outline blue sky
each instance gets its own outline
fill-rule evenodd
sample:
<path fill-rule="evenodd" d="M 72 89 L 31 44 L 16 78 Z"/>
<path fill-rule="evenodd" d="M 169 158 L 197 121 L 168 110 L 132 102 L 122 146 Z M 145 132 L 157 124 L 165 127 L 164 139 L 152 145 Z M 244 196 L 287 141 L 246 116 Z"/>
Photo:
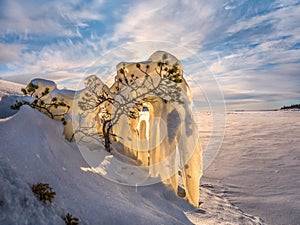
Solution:
<path fill-rule="evenodd" d="M 76 0 L 70 1 L 0 0 L 0 75 L 2 79 L 26 83 L 36 76 L 55 80 L 63 87 L 72 87 L 94 67 L 103 65 L 98 63 L 101 58 L 110 59 L 120 54 L 115 58 L 127 61 L 147 59 L 152 52 L 163 49 L 168 51 L 183 61 L 184 69 L 189 72 L 192 79 L 205 89 L 205 74 L 213 74 L 223 92 L 228 108 L 275 108 L 284 104 L 300 103 L 300 1 L 288 0 L 218 0 L 206 1 L 174 0 L 128 1 Z M 119 46 L 131 46 L 135 50 L 125 51 Z M 113 57 L 110 50 L 118 48 Z M 108 78 L 101 73 L 100 77 L 104 80 Z M 191 67 L 191 61 L 195 61 Z"/>

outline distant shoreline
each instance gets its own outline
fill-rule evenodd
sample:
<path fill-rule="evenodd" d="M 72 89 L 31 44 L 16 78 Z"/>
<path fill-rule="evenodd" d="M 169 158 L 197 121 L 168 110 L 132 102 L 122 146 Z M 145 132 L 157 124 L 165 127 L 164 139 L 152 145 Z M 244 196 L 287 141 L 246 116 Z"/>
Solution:
<path fill-rule="evenodd" d="M 284 106 L 279 109 L 281 110 L 287 110 L 291 109 L 300 110 L 300 104 L 295 104 L 288 106 Z"/>

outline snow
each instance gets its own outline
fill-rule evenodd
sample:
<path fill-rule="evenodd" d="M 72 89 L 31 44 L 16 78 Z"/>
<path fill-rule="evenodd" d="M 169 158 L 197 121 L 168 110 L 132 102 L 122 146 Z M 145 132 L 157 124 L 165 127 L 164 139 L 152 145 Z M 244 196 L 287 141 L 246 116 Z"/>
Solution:
<path fill-rule="evenodd" d="M 223 171 L 211 172 L 211 168 L 222 163 L 222 159 L 218 158 L 205 174 L 206 178 L 201 187 L 200 208 L 196 209 L 192 207 L 184 200 L 178 197 L 170 190 L 161 183 L 148 186 L 136 187 L 121 185 L 110 181 L 95 172 L 85 161 L 76 144 L 66 141 L 63 136 L 63 128 L 61 122 L 52 120 L 43 114 L 27 106 L 23 106 L 19 112 L 14 115 L 4 119 L 0 119 L 0 178 L 0 224 L 64 224 L 62 217 L 68 212 L 81 219 L 81 224 L 212 224 L 263 224 L 262 220 L 253 215 L 259 215 L 255 211 L 252 215 L 251 208 L 243 208 L 242 212 L 238 207 L 233 205 L 228 199 L 232 200 L 237 206 L 247 200 L 243 195 L 243 189 L 238 192 L 231 192 L 230 187 L 217 181 L 220 177 L 224 179 L 229 165 L 224 165 Z M 39 182 L 49 183 L 56 195 L 52 204 L 46 204 L 39 202 L 29 189 L 31 185 Z M 240 168 L 235 167 L 235 171 L 239 172 Z M 228 148 L 232 151 L 239 149 Z M 211 173 L 216 177 L 210 178 Z M 234 158 L 233 163 L 238 160 Z"/>
<path fill-rule="evenodd" d="M 0 224 L 38 224 L 44 225 L 51 224 L 64 224 L 60 216 L 64 216 L 64 210 L 59 209 L 56 205 L 54 206 L 41 204 L 38 199 L 34 197 L 31 190 L 29 185 L 22 179 L 16 175 L 15 171 L 11 168 L 9 164 L 5 163 L 1 159 L 0 164 L 0 176 L 1 180 L 0 191 L 0 205 L 1 209 L 0 218 Z"/>
<path fill-rule="evenodd" d="M 16 113 L 16 111 L 10 109 L 10 106 L 15 104 L 16 102 L 16 100 L 20 100 L 21 91 L 22 90 L 20 89 L 25 87 L 25 85 L 23 85 L 6 81 L 0 79 L 0 118 L 5 118 L 10 116 Z"/>
<path fill-rule="evenodd" d="M 75 94 L 75 91 L 72 90 L 60 89 L 57 88 L 57 84 L 53 81 L 40 78 L 36 78 L 31 81 L 31 82 L 39 87 L 36 92 L 38 93 L 43 92 L 45 88 L 49 88 L 49 90 L 51 97 L 57 97 L 61 99 L 63 99 L 67 101 L 67 103 L 73 99 Z"/>
<path fill-rule="evenodd" d="M 23 88 L 26 86 L 24 85 L 15 83 L 3 80 L 0 79 L 0 101 L 2 97 L 6 95 L 17 95 L 21 94 L 21 88 Z"/>
<path fill-rule="evenodd" d="M 179 166 L 182 171 L 182 178 L 185 191 L 185 199 L 192 205 L 198 208 L 200 192 L 199 194 L 200 179 L 202 175 L 202 149 L 198 137 L 198 130 L 192 118 L 191 105 L 192 99 L 189 90 L 189 86 L 184 79 L 182 65 L 178 59 L 169 53 L 162 51 L 157 51 L 152 54 L 147 62 L 118 63 L 117 68 L 117 74 L 111 90 L 118 90 L 117 94 L 112 98 L 120 104 L 112 104 L 112 108 L 110 112 L 118 112 L 119 105 L 126 105 L 126 107 L 134 107 L 135 98 L 148 105 L 150 118 L 149 125 L 149 138 L 146 138 L 146 126 L 142 125 L 142 130 L 139 126 L 139 118 L 130 119 L 126 116 L 117 117 L 119 122 L 111 121 L 114 123 L 113 130 L 117 137 L 122 137 L 117 139 L 124 144 L 124 155 L 134 155 L 140 161 L 142 166 L 149 165 L 149 173 L 150 177 L 160 177 L 164 183 L 171 186 L 176 194 L 178 189 L 178 166 L 175 161 L 180 162 Z M 171 84 L 169 79 L 178 82 L 178 85 Z M 176 159 L 176 148 L 178 151 L 178 159 Z M 162 62 L 161 68 L 158 62 Z M 147 180 L 143 182 L 149 184 Z"/>
<path fill-rule="evenodd" d="M 205 172 L 202 180 L 203 184 L 207 182 L 215 184 L 218 188 L 214 188 L 215 191 L 220 193 L 245 212 L 261 217 L 268 224 L 276 225 L 283 224 L 299 224 L 300 220 L 300 155 L 299 142 L 300 144 L 300 112 L 296 111 L 271 111 L 269 112 L 245 112 L 231 113 L 227 114 L 227 121 L 226 134 L 219 154 L 213 163 Z"/>
<path fill-rule="evenodd" d="M 238 225 L 242 224 L 245 225 L 264 224 L 263 220 L 255 216 L 245 213 L 235 206 L 230 203 L 228 199 L 227 199 L 221 194 L 216 192 L 216 187 L 212 185 L 206 184 L 201 185 L 201 196 L 200 198 L 202 202 L 200 209 L 195 209 L 189 212 L 186 212 L 186 214 L 193 223 L 201 225 L 203 224 L 208 225 L 223 224 Z"/>
<path fill-rule="evenodd" d="M 168 190 L 162 184 L 158 184 L 151 187 L 132 187 L 120 186 L 113 183 L 96 174 L 81 170 L 81 167 L 89 167 L 83 159 L 75 145 L 64 140 L 62 136 L 62 126 L 60 122 L 51 120 L 41 113 L 26 106 L 23 106 L 18 114 L 1 123 L 0 131 L 1 135 L 0 140 L 2 144 L 1 149 L 1 161 L 14 171 L 16 175 L 8 178 L 9 183 L 15 177 L 24 181 L 29 184 L 40 182 L 48 183 L 57 192 L 54 203 L 58 208 L 65 209 L 60 212 L 67 211 L 75 216 L 80 218 L 83 224 L 95 224 L 99 223 L 106 224 L 190 224 L 183 212 L 183 208 L 189 208 L 188 204 L 179 199 Z M 13 210 L 20 213 L 18 218 L 25 221 L 29 215 L 22 213 L 22 207 L 17 207 Z M 1 210 L 1 220 L 5 222 L 10 221 L 11 215 L 5 214 Z M 28 198 L 33 198 L 33 194 L 28 195 L 28 187 L 24 190 L 19 190 Z M 41 217 L 50 217 L 47 224 L 51 224 L 51 216 L 45 213 Z M 36 223 L 42 222 L 38 217 Z M 1 181 L 1 189 L 4 186 Z M 9 204 L 8 201 L 3 204 Z"/>

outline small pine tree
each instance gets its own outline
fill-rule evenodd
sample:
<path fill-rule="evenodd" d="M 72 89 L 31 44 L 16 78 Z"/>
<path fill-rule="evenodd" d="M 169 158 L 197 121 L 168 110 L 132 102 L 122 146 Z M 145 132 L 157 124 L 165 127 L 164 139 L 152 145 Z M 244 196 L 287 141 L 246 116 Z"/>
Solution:
<path fill-rule="evenodd" d="M 95 109 L 102 105 L 109 104 L 113 105 L 115 108 L 113 114 L 107 113 L 109 115 L 105 118 L 103 118 L 102 127 L 102 136 L 104 140 L 104 147 L 109 153 L 111 150 L 111 136 L 117 136 L 112 133 L 113 126 L 119 122 L 121 115 L 125 115 L 132 119 L 137 119 L 142 108 L 142 99 L 150 95 L 159 97 L 164 103 L 173 102 L 183 104 L 181 97 L 181 89 L 180 85 L 183 81 L 182 77 L 182 73 L 178 62 L 172 65 L 167 61 L 168 55 L 164 54 L 161 60 L 155 64 L 157 65 L 136 63 L 135 65 L 140 74 L 144 74 L 140 80 L 137 74 L 132 73 L 128 73 L 125 63 L 118 71 L 120 76 L 116 82 L 127 88 L 131 92 L 136 94 L 129 98 L 122 93 L 119 86 L 116 86 L 117 93 L 114 93 L 108 90 L 108 88 L 102 87 L 100 93 L 97 88 L 97 79 L 93 76 L 89 77 L 87 81 L 87 87 L 89 91 L 79 100 L 78 105 L 82 111 L 94 113 Z M 79 124 L 79 129 L 74 132 L 85 134 L 89 137 L 91 137 L 86 127 L 82 127 Z M 150 66 L 156 68 L 152 68 L 155 73 L 150 75 L 149 71 Z M 160 78 L 158 82 L 154 82 L 153 77 L 158 77 Z"/>
<path fill-rule="evenodd" d="M 29 101 L 22 100 L 24 101 L 19 101 L 17 100 L 15 104 L 11 106 L 11 109 L 15 110 L 19 110 L 21 106 L 25 105 L 29 105 L 29 106 L 42 112 L 48 116 L 53 119 L 60 119 L 65 126 L 67 122 L 66 122 L 65 118 L 66 114 L 70 111 L 70 106 L 65 103 L 63 99 L 59 99 L 55 97 L 51 98 L 49 98 L 49 96 L 50 92 L 48 87 L 45 88 L 43 92 L 40 93 L 42 94 L 37 94 L 36 92 L 39 87 L 31 82 L 27 85 L 26 89 L 24 88 L 20 89 L 25 96 L 29 96 L 33 98 L 33 101 L 29 102 Z M 53 113 L 53 109 L 57 109 L 58 107 L 60 108 L 62 112 L 58 114 Z M 49 100 L 45 101 L 47 100 L 45 99 L 51 99 Z"/>
<path fill-rule="evenodd" d="M 56 194 L 49 185 L 49 184 L 42 183 L 38 183 L 34 185 L 33 184 L 31 188 L 33 193 L 34 193 L 39 200 L 45 203 L 48 201 L 49 203 L 53 203 L 52 202 Z"/>
<path fill-rule="evenodd" d="M 66 224 L 67 225 L 79 225 L 80 220 L 79 219 L 74 217 L 69 213 L 67 213 L 67 214 L 64 218 L 64 220 Z"/>

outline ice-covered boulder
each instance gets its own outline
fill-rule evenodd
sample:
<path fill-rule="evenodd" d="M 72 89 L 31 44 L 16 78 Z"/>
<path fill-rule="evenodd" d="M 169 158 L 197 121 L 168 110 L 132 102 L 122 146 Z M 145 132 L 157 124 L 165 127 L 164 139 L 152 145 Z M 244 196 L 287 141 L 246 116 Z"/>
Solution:
<path fill-rule="evenodd" d="M 62 102 L 66 104 L 66 106 L 61 106 L 59 105 L 55 107 L 48 107 L 49 113 L 45 113 L 47 114 L 51 113 L 53 115 L 58 115 L 53 118 L 53 119 L 60 120 L 64 117 L 66 122 L 65 124 L 63 133 L 66 139 L 71 140 L 73 136 L 73 129 L 72 124 L 71 113 L 73 105 L 73 101 L 75 93 L 75 91 L 69 90 L 62 90 L 57 88 L 57 84 L 53 81 L 40 78 L 36 78 L 32 80 L 31 80 L 29 84 L 27 85 L 26 89 L 28 89 L 29 85 L 33 84 L 37 87 L 34 92 L 32 96 L 33 100 L 37 98 L 42 96 L 46 89 L 48 90 L 48 94 L 44 95 L 41 99 L 42 99 L 44 103 L 43 107 L 44 105 L 46 108 L 46 104 L 50 104 L 53 99 L 57 99 L 57 102 Z M 43 108 L 39 111 L 43 112 Z"/>
<path fill-rule="evenodd" d="M 135 99 L 136 94 L 142 96 L 141 92 L 145 92 L 145 96 L 140 100 L 149 109 L 149 122 L 145 121 L 141 124 L 140 117 L 134 118 L 129 118 L 123 117 L 114 127 L 114 132 L 121 138 L 124 145 L 124 154 L 135 157 L 142 162 L 142 166 L 149 166 L 149 171 L 152 176 L 160 176 L 165 184 L 169 184 L 177 193 L 178 183 L 178 168 L 177 161 L 179 161 L 182 172 L 183 183 L 185 187 L 186 199 L 193 205 L 197 207 L 199 203 L 199 192 L 200 178 L 202 175 L 202 151 L 198 136 L 198 131 L 192 118 L 191 105 L 192 101 L 189 87 L 183 76 L 183 70 L 182 65 L 176 57 L 166 52 L 158 51 L 151 55 L 148 61 L 130 63 L 128 62 L 122 62 L 117 65 L 117 73 L 114 84 L 111 88 L 111 92 L 119 93 L 127 98 Z M 167 76 L 168 71 L 175 66 L 178 71 L 171 79 L 173 82 L 162 88 L 171 88 L 172 85 L 176 85 L 181 88 L 180 102 L 174 102 L 166 101 L 167 96 L 162 97 L 154 94 L 149 90 L 158 83 L 161 82 L 161 77 Z M 135 87 L 127 88 L 131 85 L 135 85 L 140 80 L 141 89 Z M 143 78 L 150 76 L 152 82 L 144 82 Z M 180 154 L 175 153 L 177 148 Z M 170 91 L 170 95 L 175 94 Z M 129 129 L 125 129 L 128 125 Z M 144 143 L 142 147 L 140 143 Z M 179 154 L 179 159 L 176 158 Z"/>

